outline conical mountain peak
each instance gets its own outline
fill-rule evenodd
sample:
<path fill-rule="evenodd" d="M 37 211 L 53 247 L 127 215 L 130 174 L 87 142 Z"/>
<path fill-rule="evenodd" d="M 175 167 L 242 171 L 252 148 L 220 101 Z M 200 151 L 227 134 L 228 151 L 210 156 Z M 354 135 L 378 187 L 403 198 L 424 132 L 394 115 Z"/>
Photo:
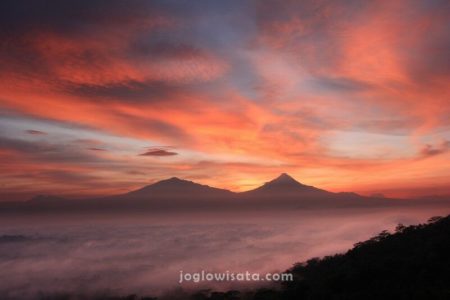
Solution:
<path fill-rule="evenodd" d="M 282 173 L 281 175 L 259 187 L 249 192 L 250 193 L 259 193 L 264 195 L 283 194 L 293 194 L 309 192 L 313 192 L 322 191 L 314 187 L 302 184 L 286 173 Z"/>
<path fill-rule="evenodd" d="M 282 174 L 278 176 L 278 177 L 271 181 L 269 182 L 276 183 L 274 182 L 280 183 L 284 183 L 301 184 L 292 177 L 286 173 L 282 173 Z"/>
<path fill-rule="evenodd" d="M 211 187 L 176 177 L 170 177 L 172 178 L 165 179 L 131 192 L 127 194 L 130 195 L 140 196 L 161 195 L 172 196 L 174 195 L 186 197 L 193 197 L 198 196 L 198 197 L 210 195 L 210 193 L 231 194 L 231 191 Z"/>
<path fill-rule="evenodd" d="M 189 183 L 194 184 L 194 183 L 188 180 L 181 179 L 177 177 L 172 177 L 167 179 L 165 179 L 157 182 L 154 184 L 172 184 Z"/>

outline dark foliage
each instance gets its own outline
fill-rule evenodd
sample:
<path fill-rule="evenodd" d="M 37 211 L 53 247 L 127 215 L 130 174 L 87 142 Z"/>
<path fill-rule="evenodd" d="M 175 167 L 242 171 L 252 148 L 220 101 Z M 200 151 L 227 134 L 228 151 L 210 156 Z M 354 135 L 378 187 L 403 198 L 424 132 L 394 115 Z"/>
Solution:
<path fill-rule="evenodd" d="M 428 224 L 424 224 L 406 227 L 400 224 L 393 235 L 385 231 L 367 241 L 355 244 L 354 248 L 343 254 L 312 260 L 296 265 L 290 270 L 297 280 L 286 284 L 278 299 L 450 299 L 450 216 L 443 218 L 435 217 L 429 220 Z"/>

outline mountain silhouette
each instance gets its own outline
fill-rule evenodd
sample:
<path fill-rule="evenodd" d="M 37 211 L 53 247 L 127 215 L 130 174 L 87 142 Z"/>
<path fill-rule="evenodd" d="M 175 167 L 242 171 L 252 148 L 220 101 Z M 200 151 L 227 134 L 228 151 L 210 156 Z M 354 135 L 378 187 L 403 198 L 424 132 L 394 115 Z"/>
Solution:
<path fill-rule="evenodd" d="M 227 210 L 232 211 L 285 210 L 355 208 L 419 205 L 434 203 L 428 200 L 420 201 L 400 201 L 395 199 L 367 197 L 352 193 L 334 193 L 301 183 L 285 173 L 283 173 L 276 178 L 250 191 L 235 193 L 225 189 L 221 189 L 174 177 L 156 182 L 139 189 L 122 194 L 79 200 L 51 196 L 38 196 L 26 202 L 18 202 L 0 203 L 0 213 L 7 212 L 37 212 L 64 211 L 73 212 L 82 211 L 119 212 L 132 211 L 137 212 L 160 211 L 206 211 L 219 212 Z M 434 205 L 441 205 L 444 201 L 435 201 Z"/>
<path fill-rule="evenodd" d="M 199 184 L 191 181 L 180 179 L 176 177 L 169 178 L 171 179 L 162 180 L 150 185 L 148 185 L 142 188 L 128 193 L 123 195 L 125 197 L 149 197 L 149 198 L 157 196 L 162 197 L 199 197 L 220 197 L 231 196 L 233 193 L 230 191 L 223 189 L 216 188 L 205 185 Z"/>
<path fill-rule="evenodd" d="M 261 209 L 276 209 L 280 208 L 301 209 L 316 209 L 325 208 L 330 209 L 337 208 L 386 205 L 391 205 L 392 201 L 385 201 L 381 199 L 376 200 L 372 198 L 359 195 L 355 193 L 334 193 L 301 183 L 286 173 L 282 173 L 281 175 L 257 188 L 246 192 L 240 193 L 240 197 L 246 200 L 246 203 L 251 206 L 252 205 Z"/>
<path fill-rule="evenodd" d="M 253 190 L 245 192 L 248 195 L 255 195 L 273 196 L 274 194 L 291 195 L 300 195 L 306 193 L 321 193 L 323 194 L 328 192 L 314 187 L 302 184 L 286 173 L 283 173 L 274 179 Z"/>
<path fill-rule="evenodd" d="M 116 201 L 122 201 L 117 205 L 124 206 L 151 207 L 155 209 L 169 209 L 173 208 L 182 209 L 196 209 L 200 208 L 216 210 L 229 209 L 259 210 L 264 209 L 286 209 L 287 207 L 295 209 L 308 208 L 329 208 L 366 205 L 371 203 L 364 197 L 354 194 L 352 196 L 333 193 L 300 183 L 286 173 L 283 173 L 276 178 L 253 190 L 237 193 L 200 184 L 175 177 L 160 181 L 128 193 L 107 198 Z"/>

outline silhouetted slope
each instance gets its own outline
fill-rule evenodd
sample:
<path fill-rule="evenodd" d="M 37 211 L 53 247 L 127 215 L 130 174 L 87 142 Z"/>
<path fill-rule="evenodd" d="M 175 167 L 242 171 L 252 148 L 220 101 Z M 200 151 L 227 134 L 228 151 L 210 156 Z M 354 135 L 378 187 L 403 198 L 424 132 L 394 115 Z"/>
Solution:
<path fill-rule="evenodd" d="M 142 188 L 125 194 L 108 197 L 102 199 L 104 205 L 119 209 L 124 208 L 130 210 L 152 210 L 157 211 L 162 210 L 169 211 L 208 210 L 220 209 L 229 206 L 233 199 L 234 193 L 227 190 L 221 189 L 199 184 L 191 181 L 180 179 L 176 177 L 160 181 Z"/>
<path fill-rule="evenodd" d="M 237 194 L 241 199 L 246 200 L 246 203 L 262 209 L 267 208 L 276 209 L 282 207 L 292 209 L 327 209 L 351 207 L 389 206 L 397 203 L 391 199 L 379 199 L 361 196 L 355 193 L 334 193 L 311 186 L 302 184 L 284 172 L 278 177 L 253 190 Z"/>
<path fill-rule="evenodd" d="M 271 299 L 450 299 L 450 215 L 445 218 L 431 220 L 429 224 L 405 227 L 398 226 L 395 234 L 384 232 L 367 241 L 356 244 L 354 248 L 343 254 L 326 257 L 322 259 L 312 259 L 305 263 L 294 266 L 290 271 L 295 275 L 296 281 L 285 285 L 283 292 L 277 293 L 277 297 Z"/>
<path fill-rule="evenodd" d="M 302 210 L 346 208 L 367 208 L 378 207 L 434 205 L 447 205 L 443 201 L 439 202 L 427 200 L 405 201 L 383 198 L 366 197 L 353 193 L 334 193 L 300 183 L 287 174 L 283 173 L 278 177 L 251 191 L 236 193 L 223 189 L 216 188 L 181 179 L 175 177 L 157 182 L 134 191 L 123 194 L 101 197 L 80 200 L 68 199 L 52 196 L 38 196 L 29 201 L 20 203 L 6 202 L 0 202 L 0 213 L 43 212 L 47 213 L 54 212 L 111 212 L 120 213 L 130 211 L 136 212 L 157 211 L 161 210 L 179 212 L 198 209 L 208 211 L 241 210 L 251 211 L 264 210 Z"/>
<path fill-rule="evenodd" d="M 281 175 L 271 181 L 267 182 L 261 186 L 251 191 L 245 192 L 248 196 L 250 194 L 255 196 L 262 195 L 266 196 L 273 194 L 296 195 L 306 193 L 329 193 L 325 191 L 311 186 L 305 185 L 297 181 L 286 173 L 282 173 Z"/>
<path fill-rule="evenodd" d="M 158 196 L 159 197 L 221 197 L 232 196 L 233 193 L 227 190 L 211 187 L 206 185 L 202 185 L 191 181 L 185 180 L 180 179 L 176 177 L 172 177 L 172 178 L 160 181 L 137 190 L 130 192 L 121 196 L 126 197 L 147 197 L 149 198 Z"/>

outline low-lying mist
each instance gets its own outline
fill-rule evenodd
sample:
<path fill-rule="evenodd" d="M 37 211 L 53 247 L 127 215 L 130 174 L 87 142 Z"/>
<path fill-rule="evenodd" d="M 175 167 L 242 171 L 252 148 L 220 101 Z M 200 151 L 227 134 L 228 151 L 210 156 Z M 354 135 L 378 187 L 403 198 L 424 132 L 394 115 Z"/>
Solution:
<path fill-rule="evenodd" d="M 33 299 L 45 295 L 74 294 L 94 295 L 98 294 L 119 295 L 135 294 L 157 296 L 176 288 L 191 289 L 209 288 L 222 289 L 242 287 L 232 283 L 199 283 L 179 284 L 179 272 L 197 272 L 204 270 L 211 272 L 282 272 L 296 262 L 344 251 L 352 247 L 354 243 L 367 239 L 385 229 L 392 230 L 399 222 L 406 225 L 423 222 L 435 215 L 445 215 L 449 213 L 448 207 L 431 209 L 387 210 L 378 209 L 368 211 L 346 210 L 256 215 L 252 216 L 245 214 L 155 216 L 157 215 L 100 218 L 99 216 L 61 218 L 17 217 L 0 220 L 0 295 L 5 299 Z"/>

